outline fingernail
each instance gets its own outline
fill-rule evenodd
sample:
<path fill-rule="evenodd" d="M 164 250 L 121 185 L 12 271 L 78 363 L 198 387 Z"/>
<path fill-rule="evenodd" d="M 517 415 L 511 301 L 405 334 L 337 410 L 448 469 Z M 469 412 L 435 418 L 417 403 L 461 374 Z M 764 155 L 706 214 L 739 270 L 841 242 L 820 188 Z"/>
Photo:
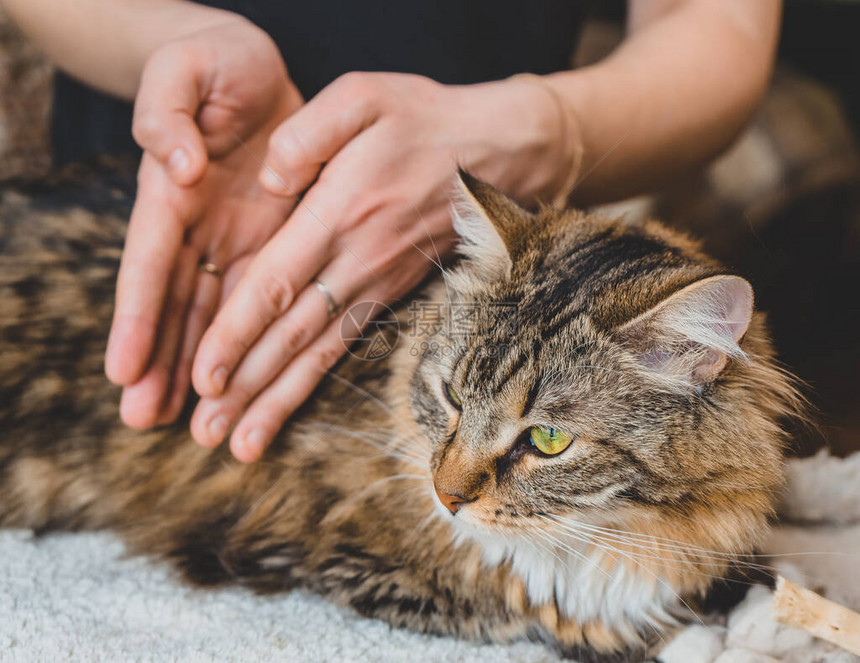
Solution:
<path fill-rule="evenodd" d="M 189 162 L 189 157 L 185 150 L 181 148 L 176 148 L 170 155 L 168 159 L 168 167 L 171 172 L 178 175 L 183 173 L 188 168 Z"/>
<path fill-rule="evenodd" d="M 109 335 L 105 352 L 105 372 L 109 380 L 115 384 L 120 384 L 119 368 L 116 366 L 117 362 L 116 355 L 117 357 L 116 344 L 117 346 L 116 335 L 117 334 L 113 333 Z"/>
<path fill-rule="evenodd" d="M 266 438 L 265 431 L 260 428 L 254 428 L 244 438 L 244 443 L 247 449 L 255 455 L 257 456 L 261 455 L 264 449 Z"/>
<path fill-rule="evenodd" d="M 213 440 L 222 441 L 226 434 L 229 423 L 229 418 L 225 415 L 219 415 L 211 420 L 208 426 L 208 431 Z"/>
<path fill-rule="evenodd" d="M 213 385 L 217 391 L 219 393 L 223 392 L 226 386 L 228 375 L 227 367 L 219 366 L 212 372 L 211 377 Z"/>
<path fill-rule="evenodd" d="M 114 384 L 127 385 L 140 376 L 140 369 L 132 374 L 129 369 L 134 364 L 130 364 L 131 353 L 126 350 L 130 336 L 129 326 L 124 319 L 118 319 L 112 326 L 109 336 L 105 353 L 105 371 L 108 377 Z"/>

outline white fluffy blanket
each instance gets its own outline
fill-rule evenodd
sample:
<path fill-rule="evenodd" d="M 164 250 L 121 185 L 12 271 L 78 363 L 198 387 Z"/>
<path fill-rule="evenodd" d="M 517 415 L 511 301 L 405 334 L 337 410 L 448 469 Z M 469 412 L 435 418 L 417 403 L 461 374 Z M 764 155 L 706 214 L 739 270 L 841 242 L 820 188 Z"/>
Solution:
<path fill-rule="evenodd" d="M 422 636 L 390 628 L 381 622 L 359 618 L 316 597 L 299 592 L 277 597 L 259 597 L 240 589 L 195 590 L 178 583 L 166 565 L 125 555 L 122 543 L 109 534 L 64 534 L 36 540 L 26 531 L 0 531 L 0 662 L 236 661 L 355 662 L 550 662 L 558 659 L 540 645 L 521 643 L 509 646 L 478 645 L 450 639 Z M 860 610 L 860 453 L 842 461 L 823 455 L 791 463 L 789 488 L 783 508 L 786 524 L 774 530 L 766 550 L 776 555 L 771 562 L 786 576 L 856 610 Z M 776 660 L 792 663 L 850 663 L 859 659 L 795 630 L 779 626 L 770 619 L 770 591 L 755 586 L 724 623 L 690 626 L 659 656 L 662 663 L 764 663 Z"/>

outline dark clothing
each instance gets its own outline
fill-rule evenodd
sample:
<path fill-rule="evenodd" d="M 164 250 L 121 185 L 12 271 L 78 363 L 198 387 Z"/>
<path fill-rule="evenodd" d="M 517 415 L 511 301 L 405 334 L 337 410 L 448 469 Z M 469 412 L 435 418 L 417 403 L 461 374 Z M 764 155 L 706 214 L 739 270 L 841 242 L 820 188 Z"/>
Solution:
<path fill-rule="evenodd" d="M 251 1 L 217 0 L 203 3 L 243 14 L 267 31 L 280 48 L 292 79 L 307 100 L 336 78 L 347 71 L 386 71 L 422 74 L 445 84 L 467 84 L 499 79 L 521 72 L 545 74 L 568 68 L 587 4 L 584 0 L 362 0 Z M 136 151 L 130 132 L 132 105 L 104 96 L 60 74 L 56 79 L 52 123 L 55 157 L 60 163 L 85 159 L 100 154 Z"/>

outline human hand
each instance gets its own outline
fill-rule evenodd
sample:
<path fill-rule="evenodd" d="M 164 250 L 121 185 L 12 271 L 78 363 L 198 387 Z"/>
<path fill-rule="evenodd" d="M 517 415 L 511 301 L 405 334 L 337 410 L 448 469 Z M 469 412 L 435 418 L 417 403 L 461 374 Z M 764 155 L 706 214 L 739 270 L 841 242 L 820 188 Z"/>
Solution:
<path fill-rule="evenodd" d="M 120 409 L 123 421 L 138 429 L 172 421 L 179 413 L 187 395 L 194 352 L 219 303 L 226 298 L 252 257 L 282 224 L 296 201 L 293 197 L 272 195 L 258 185 L 259 159 L 274 128 L 304 102 L 289 77 L 276 46 L 264 31 L 238 16 L 162 46 L 147 60 L 136 101 L 133 134 L 145 152 L 138 173 L 138 192 L 131 218 L 117 283 L 116 306 L 106 356 L 106 373 L 111 380 L 124 386 Z M 221 276 L 197 272 L 200 260 L 217 265 Z"/>
<path fill-rule="evenodd" d="M 286 223 L 258 253 L 202 339 L 192 370 L 193 385 L 202 398 L 192 418 L 192 434 L 201 445 L 216 446 L 235 423 L 230 442 L 232 453 L 243 462 L 258 459 L 285 420 L 297 409 L 345 350 L 339 331 L 342 316 L 329 316 L 325 296 L 312 283 L 318 278 L 342 307 L 367 299 L 387 303 L 413 289 L 456 242 L 447 205 L 457 163 L 527 203 L 554 197 L 568 185 L 578 157 L 577 146 L 565 138 L 569 129 L 551 92 L 524 78 L 466 87 L 445 86 L 414 75 L 354 73 L 339 78 L 287 120 L 272 134 L 261 181 L 268 193 L 288 200 L 293 193 L 309 189 Z"/>

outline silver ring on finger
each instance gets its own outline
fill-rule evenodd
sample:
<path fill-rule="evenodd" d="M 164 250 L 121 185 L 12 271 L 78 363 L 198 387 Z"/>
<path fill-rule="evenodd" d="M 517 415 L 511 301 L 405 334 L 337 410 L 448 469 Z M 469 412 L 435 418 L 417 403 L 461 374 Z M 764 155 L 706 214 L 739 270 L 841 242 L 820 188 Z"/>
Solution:
<path fill-rule="evenodd" d="M 324 296 L 326 300 L 327 312 L 330 320 L 336 317 L 341 308 L 335 299 L 328 287 L 316 278 L 314 282 L 316 287 Z"/>

